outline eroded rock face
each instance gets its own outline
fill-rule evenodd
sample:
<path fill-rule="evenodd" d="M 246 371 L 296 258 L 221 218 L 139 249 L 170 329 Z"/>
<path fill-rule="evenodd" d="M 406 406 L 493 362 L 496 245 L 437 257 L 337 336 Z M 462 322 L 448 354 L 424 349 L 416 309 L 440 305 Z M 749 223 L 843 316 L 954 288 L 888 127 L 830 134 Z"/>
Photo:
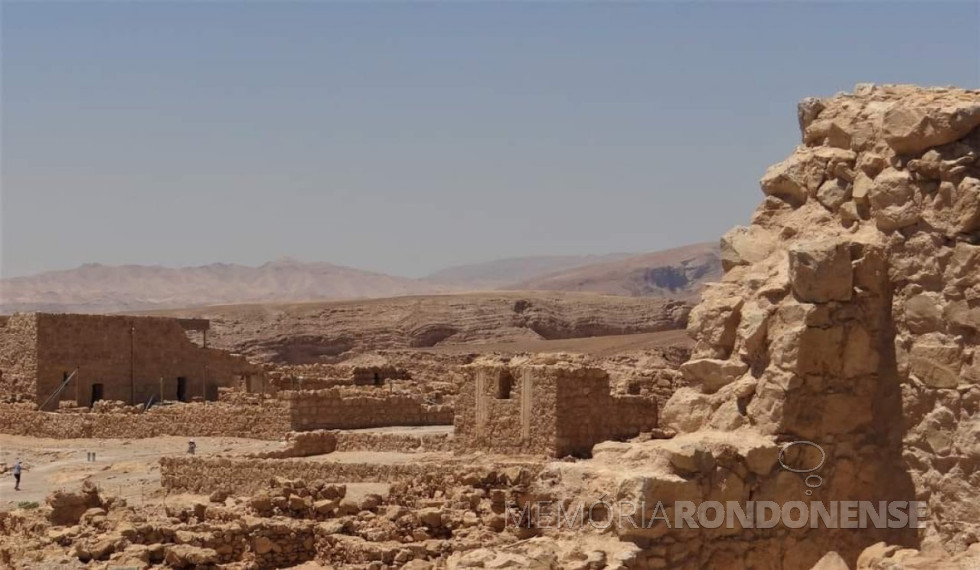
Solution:
<path fill-rule="evenodd" d="M 664 405 L 665 427 L 689 433 L 733 424 L 782 441 L 813 440 L 827 452 L 821 500 L 921 500 L 929 503 L 927 528 L 880 533 L 884 542 L 918 548 L 941 546 L 952 552 L 964 551 L 980 537 L 980 478 L 980 257 L 980 91 L 861 85 L 853 93 L 801 102 L 799 116 L 804 143 L 760 180 L 766 198 L 749 227 L 732 230 L 722 243 L 726 275 L 720 283 L 705 290 L 702 302 L 692 310 L 689 329 L 697 344 L 684 370 L 691 383 Z M 864 538 L 843 537 L 836 549 L 842 556 L 823 560 L 821 567 L 837 567 L 841 558 L 854 565 Z"/>

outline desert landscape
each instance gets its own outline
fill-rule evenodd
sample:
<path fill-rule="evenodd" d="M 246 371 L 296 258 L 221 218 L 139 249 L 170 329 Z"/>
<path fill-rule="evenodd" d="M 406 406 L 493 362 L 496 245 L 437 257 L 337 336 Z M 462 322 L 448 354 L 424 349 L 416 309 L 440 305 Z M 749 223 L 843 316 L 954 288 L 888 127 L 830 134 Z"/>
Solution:
<path fill-rule="evenodd" d="M 324 264 L 283 260 L 256 267 L 229 264 L 188 268 L 94 266 L 2 280 L 0 333 L 0 565 L 6 568 L 437 569 L 911 570 L 980 568 L 980 115 L 980 90 L 861 83 L 848 93 L 802 99 L 797 108 L 801 143 L 761 174 L 762 199 L 751 218 L 715 242 L 651 253 L 520 258 L 452 268 L 415 280 Z"/>

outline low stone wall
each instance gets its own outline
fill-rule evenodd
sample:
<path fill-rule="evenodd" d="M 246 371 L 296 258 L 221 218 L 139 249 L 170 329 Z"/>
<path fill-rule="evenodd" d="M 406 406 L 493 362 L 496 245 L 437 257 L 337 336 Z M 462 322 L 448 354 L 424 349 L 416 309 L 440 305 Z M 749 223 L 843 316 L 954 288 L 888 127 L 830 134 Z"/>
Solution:
<path fill-rule="evenodd" d="M 445 405 L 427 405 L 415 397 L 396 394 L 343 393 L 337 388 L 327 390 L 305 391 L 284 391 L 278 397 L 289 405 L 291 426 L 294 431 L 305 431 L 317 429 L 355 429 L 390 426 L 445 425 L 453 424 L 453 407 Z"/>
<path fill-rule="evenodd" d="M 398 504 L 411 505 L 461 484 L 489 488 L 520 486 L 525 489 L 541 471 L 545 464 L 535 461 L 508 461 L 477 464 L 466 458 L 448 458 L 441 461 L 393 464 L 343 463 L 294 460 L 186 457 L 161 457 L 161 485 L 169 491 L 208 494 L 218 491 L 230 492 L 237 496 L 254 495 L 280 488 L 282 480 L 297 481 L 302 480 L 306 484 L 329 483 L 381 482 L 391 484 L 391 496 Z"/>
<path fill-rule="evenodd" d="M 0 406 L 0 433 L 60 439 L 73 438 L 111 438 L 130 439 L 163 436 L 198 436 L 238 437 L 267 440 L 279 440 L 290 430 L 288 409 L 280 402 L 270 401 L 261 406 L 231 406 L 218 403 L 190 403 L 152 408 L 145 413 L 40 412 L 20 406 Z"/>
<path fill-rule="evenodd" d="M 216 491 L 232 491 L 237 495 L 248 495 L 272 488 L 271 482 L 277 477 L 294 480 L 329 482 L 390 482 L 407 479 L 430 472 L 445 470 L 447 466 L 415 463 L 385 464 L 323 462 L 282 459 L 245 459 L 178 457 L 162 457 L 160 461 L 161 469 L 161 485 L 168 490 L 206 494 Z"/>
<path fill-rule="evenodd" d="M 305 432 L 291 432 L 286 435 L 285 445 L 282 449 L 246 455 L 251 458 L 272 459 L 293 458 L 327 454 L 336 450 L 337 446 L 336 432 L 320 430 Z"/>
<path fill-rule="evenodd" d="M 390 452 L 425 451 L 451 451 L 453 447 L 452 435 L 447 433 L 416 435 L 401 434 L 334 431 L 337 451 L 355 451 L 364 450 Z"/>
<path fill-rule="evenodd" d="M 168 523 L 148 522 L 138 523 L 127 528 L 115 540 L 122 544 L 114 545 L 113 540 L 100 537 L 84 539 L 76 543 L 76 552 L 86 561 L 105 560 L 115 548 L 124 545 L 142 545 L 137 550 L 145 553 L 146 560 L 153 564 L 164 563 L 166 567 L 187 568 L 213 568 L 218 564 L 232 564 L 248 558 L 254 559 L 254 568 L 277 568 L 288 567 L 312 560 L 316 554 L 316 526 L 311 522 L 280 519 L 276 520 L 251 517 L 238 518 L 233 524 L 212 517 L 211 511 L 221 511 L 221 508 L 208 507 L 205 520 L 176 527 Z"/>

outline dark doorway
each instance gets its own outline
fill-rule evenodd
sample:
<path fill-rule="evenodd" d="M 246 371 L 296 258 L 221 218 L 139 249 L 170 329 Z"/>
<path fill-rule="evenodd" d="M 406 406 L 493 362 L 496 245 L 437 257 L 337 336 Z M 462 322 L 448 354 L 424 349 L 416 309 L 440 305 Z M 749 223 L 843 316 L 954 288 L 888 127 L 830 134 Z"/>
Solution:
<path fill-rule="evenodd" d="M 181 402 L 187 402 L 187 378 L 183 377 L 177 377 L 177 400 Z"/>
<path fill-rule="evenodd" d="M 508 371 L 504 371 L 498 379 L 496 399 L 510 399 L 514 379 Z"/>
<path fill-rule="evenodd" d="M 95 406 L 93 405 L 99 400 L 103 399 L 103 384 L 99 383 L 95 383 L 91 385 L 91 405 Z"/>
<path fill-rule="evenodd" d="M 375 372 L 373 376 L 374 384 L 375 386 L 379 386 L 382 384 L 382 380 L 379 373 Z"/>

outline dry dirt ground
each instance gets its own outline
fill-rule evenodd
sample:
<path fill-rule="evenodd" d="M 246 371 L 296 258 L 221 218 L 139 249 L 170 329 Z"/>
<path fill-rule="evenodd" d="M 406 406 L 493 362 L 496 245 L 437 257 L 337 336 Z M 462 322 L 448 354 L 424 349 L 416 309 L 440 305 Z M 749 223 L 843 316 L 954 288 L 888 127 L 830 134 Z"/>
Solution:
<path fill-rule="evenodd" d="M 187 453 L 187 437 L 163 437 L 130 440 L 110 439 L 76 439 L 60 440 L 4 435 L 0 435 L 0 467 L 7 466 L 0 482 L 0 512 L 17 508 L 19 504 L 35 502 L 43 506 L 46 496 L 58 489 L 72 490 L 80 488 L 85 480 L 90 480 L 107 494 L 125 498 L 129 504 L 137 507 L 171 500 L 180 501 L 190 497 L 167 497 L 160 484 L 159 458 L 165 456 L 179 456 Z M 265 441 L 235 438 L 197 437 L 197 456 L 238 455 L 274 450 L 281 447 L 281 442 Z M 418 460 L 420 455 L 376 452 L 339 452 L 309 459 L 341 462 L 348 461 L 391 464 Z M 348 483 L 348 496 L 355 498 L 366 493 L 387 493 L 387 485 L 375 483 Z M 14 490 L 14 481 L 10 468 L 18 457 L 24 462 L 20 492 Z M 95 452 L 95 462 L 89 462 L 86 455 Z"/>
<path fill-rule="evenodd" d="M 7 470 L 0 486 L 0 510 L 9 510 L 24 502 L 36 502 L 43 505 L 45 497 L 55 489 L 78 489 L 85 480 L 90 480 L 110 494 L 125 497 L 131 504 L 160 499 L 161 492 L 158 459 L 163 456 L 181 455 L 187 453 L 187 438 L 171 437 L 126 440 L 112 439 L 78 439 L 58 440 L 6 435 L 0 435 L 0 463 L 6 463 Z M 198 455 L 254 453 L 278 448 L 281 444 L 277 442 L 230 438 L 195 437 Z M 9 469 L 18 457 L 23 463 L 21 491 L 14 491 L 14 480 Z M 87 461 L 87 452 L 95 452 L 96 462 Z"/>

